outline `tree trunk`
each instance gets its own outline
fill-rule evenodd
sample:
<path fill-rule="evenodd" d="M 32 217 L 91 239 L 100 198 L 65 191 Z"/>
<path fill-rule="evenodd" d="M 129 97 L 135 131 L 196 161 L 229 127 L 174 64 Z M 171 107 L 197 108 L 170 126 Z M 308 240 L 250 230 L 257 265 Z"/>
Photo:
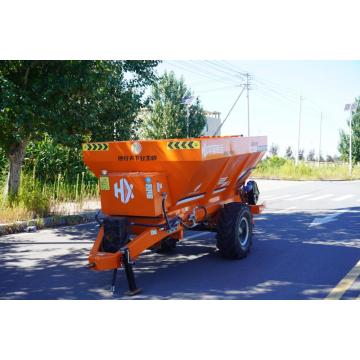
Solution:
<path fill-rule="evenodd" d="M 19 189 L 20 185 L 21 171 L 24 158 L 25 154 L 26 142 L 23 142 L 12 146 L 7 156 L 9 161 L 9 170 L 6 183 L 4 196 L 12 196 L 18 194 Z"/>

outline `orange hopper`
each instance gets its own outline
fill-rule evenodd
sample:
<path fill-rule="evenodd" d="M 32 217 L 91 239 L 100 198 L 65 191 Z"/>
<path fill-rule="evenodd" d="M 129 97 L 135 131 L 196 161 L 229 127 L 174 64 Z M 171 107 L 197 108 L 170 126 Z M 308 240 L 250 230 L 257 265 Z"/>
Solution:
<path fill-rule="evenodd" d="M 138 293 L 133 272 L 132 263 L 146 248 L 164 252 L 173 249 L 177 241 L 182 239 L 184 229 L 205 229 L 217 231 L 217 247 L 222 255 L 229 258 L 241 258 L 247 255 L 251 244 L 253 216 L 261 211 L 262 206 L 256 204 L 259 192 L 255 181 L 246 181 L 250 174 L 267 150 L 267 138 L 262 136 L 254 137 L 230 136 L 232 137 L 207 137 L 184 139 L 154 140 L 91 143 L 83 144 L 83 154 L 84 162 L 99 180 L 102 217 L 99 233 L 89 256 L 89 266 L 95 270 L 107 270 L 114 269 L 113 290 L 117 268 L 124 266 L 127 276 L 130 294 Z"/>

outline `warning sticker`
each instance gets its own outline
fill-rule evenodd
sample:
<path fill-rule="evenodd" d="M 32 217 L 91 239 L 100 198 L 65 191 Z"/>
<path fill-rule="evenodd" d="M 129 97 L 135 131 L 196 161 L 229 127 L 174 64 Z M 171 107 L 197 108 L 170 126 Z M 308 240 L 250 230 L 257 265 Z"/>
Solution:
<path fill-rule="evenodd" d="M 172 141 L 167 143 L 167 148 L 171 150 L 175 150 L 194 149 L 200 149 L 200 141 Z"/>
<path fill-rule="evenodd" d="M 100 176 L 99 180 L 100 190 L 110 190 L 109 177 L 107 176 Z"/>
<path fill-rule="evenodd" d="M 83 151 L 108 151 L 109 149 L 109 144 L 107 143 L 85 143 L 87 144 L 83 144 L 82 147 Z"/>
<path fill-rule="evenodd" d="M 151 183 L 147 183 L 145 184 L 146 194 L 146 198 L 149 199 L 153 199 L 154 195 L 153 197 L 153 188 Z"/>

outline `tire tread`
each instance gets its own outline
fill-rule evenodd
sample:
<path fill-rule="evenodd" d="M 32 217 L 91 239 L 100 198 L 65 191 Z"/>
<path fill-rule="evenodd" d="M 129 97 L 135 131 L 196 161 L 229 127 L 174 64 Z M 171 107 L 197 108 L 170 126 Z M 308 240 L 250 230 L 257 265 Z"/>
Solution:
<path fill-rule="evenodd" d="M 250 250 L 252 239 L 252 230 L 251 213 L 248 206 L 244 204 L 234 202 L 234 203 L 225 204 L 219 213 L 218 224 L 217 228 L 218 232 L 216 245 L 221 255 L 226 258 L 235 259 L 241 259 L 246 257 Z M 244 249 L 240 244 L 236 236 L 236 230 L 239 219 L 244 215 L 248 217 L 249 225 L 249 238 L 247 247 Z"/>

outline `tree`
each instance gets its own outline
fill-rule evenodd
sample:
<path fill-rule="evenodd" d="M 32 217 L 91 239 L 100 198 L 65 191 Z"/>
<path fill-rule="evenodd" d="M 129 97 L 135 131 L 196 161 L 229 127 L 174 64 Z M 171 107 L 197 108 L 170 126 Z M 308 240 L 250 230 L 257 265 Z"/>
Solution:
<path fill-rule="evenodd" d="M 337 154 L 336 153 L 333 157 L 334 162 L 340 162 L 341 161 L 341 157 Z"/>
<path fill-rule="evenodd" d="M 334 158 L 330 155 L 328 154 L 326 157 L 326 162 L 334 162 Z"/>
<path fill-rule="evenodd" d="M 304 149 L 299 149 L 299 152 L 298 157 L 299 161 L 303 161 L 304 159 Z"/>
<path fill-rule="evenodd" d="M 183 79 L 178 80 L 173 72 L 165 73 L 158 82 L 153 85 L 150 100 L 149 112 L 145 113 L 141 131 L 141 137 L 154 139 L 175 138 L 198 137 L 203 133 L 206 122 L 206 117 L 198 97 L 192 105 L 187 105 L 185 99 L 191 98 L 191 91 L 186 86 Z"/>
<path fill-rule="evenodd" d="M 278 155 L 279 147 L 277 144 L 271 144 L 269 151 L 271 155 L 272 156 L 276 156 Z"/>
<path fill-rule="evenodd" d="M 360 98 L 356 98 L 355 101 L 357 104 L 357 108 L 351 118 L 352 124 L 351 122 L 352 128 L 352 159 L 354 163 L 360 162 Z M 341 160 L 345 161 L 349 161 L 349 146 L 350 140 L 349 131 L 340 129 L 340 140 L 339 144 L 338 149 L 340 153 Z M 350 124 L 349 120 L 347 120 L 348 129 Z"/>
<path fill-rule="evenodd" d="M 293 154 L 291 146 L 288 146 L 286 149 L 285 157 L 288 159 L 293 159 Z"/>
<path fill-rule="evenodd" d="M 5 193 L 16 194 L 19 188 L 21 171 L 26 147 L 30 141 L 42 139 L 47 134 L 61 143 L 79 147 L 81 142 L 85 140 L 101 141 L 129 137 L 131 133 L 131 126 L 136 115 L 143 102 L 143 95 L 145 86 L 152 84 L 155 80 L 154 68 L 159 61 L 0 61 L 0 147 L 4 150 L 9 162 L 9 169 Z"/>
<path fill-rule="evenodd" d="M 307 159 L 309 161 L 315 161 L 315 150 L 313 149 L 311 149 L 308 154 Z"/>

